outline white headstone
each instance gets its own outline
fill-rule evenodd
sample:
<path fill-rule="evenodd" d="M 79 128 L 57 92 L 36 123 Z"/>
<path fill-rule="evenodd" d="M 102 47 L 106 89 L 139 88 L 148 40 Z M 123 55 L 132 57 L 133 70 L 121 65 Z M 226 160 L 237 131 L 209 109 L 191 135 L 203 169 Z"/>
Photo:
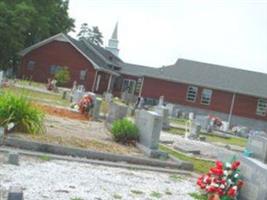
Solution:
<path fill-rule="evenodd" d="M 191 112 L 189 114 L 189 120 L 193 121 L 194 119 L 194 114 L 195 113 Z"/>
<path fill-rule="evenodd" d="M 158 145 L 160 136 L 160 134 L 162 127 L 162 116 L 155 112 L 143 110 L 137 110 L 136 113 L 135 118 L 135 122 L 138 128 L 140 136 L 140 143 L 146 147 L 150 149 L 158 149 Z"/>
<path fill-rule="evenodd" d="M 112 123 L 112 122 L 117 120 L 122 119 L 127 116 L 128 108 L 126 105 L 114 103 L 111 103 L 109 107 L 109 114 L 108 112 L 107 122 Z"/>
<path fill-rule="evenodd" d="M 162 127 L 163 129 L 167 129 L 170 128 L 169 119 L 169 111 L 167 107 L 161 106 L 155 106 L 154 109 L 154 111 L 158 113 L 158 114 L 162 116 Z"/>
<path fill-rule="evenodd" d="M 164 104 L 164 96 L 160 96 L 158 106 L 163 106 Z"/>
<path fill-rule="evenodd" d="M 2 86 L 3 82 L 3 71 L 0 71 L 0 86 Z"/>
<path fill-rule="evenodd" d="M 209 118 L 208 116 L 200 115 L 196 115 L 194 121 L 195 123 L 200 125 L 202 129 L 207 129 L 209 124 Z"/>
<path fill-rule="evenodd" d="M 112 101 L 112 97 L 113 97 L 112 93 L 105 93 L 104 96 L 105 101 L 110 103 Z"/>

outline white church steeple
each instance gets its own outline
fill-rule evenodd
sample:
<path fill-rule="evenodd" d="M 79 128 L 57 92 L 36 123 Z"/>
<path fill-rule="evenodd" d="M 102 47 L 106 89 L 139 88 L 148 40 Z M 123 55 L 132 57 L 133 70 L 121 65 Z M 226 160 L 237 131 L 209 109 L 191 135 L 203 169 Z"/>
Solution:
<path fill-rule="evenodd" d="M 108 42 L 108 46 L 105 48 L 108 50 L 114 54 L 114 55 L 118 56 L 119 52 L 118 45 L 119 41 L 118 40 L 118 22 L 117 22 L 114 29 L 112 36 L 109 40 Z"/>

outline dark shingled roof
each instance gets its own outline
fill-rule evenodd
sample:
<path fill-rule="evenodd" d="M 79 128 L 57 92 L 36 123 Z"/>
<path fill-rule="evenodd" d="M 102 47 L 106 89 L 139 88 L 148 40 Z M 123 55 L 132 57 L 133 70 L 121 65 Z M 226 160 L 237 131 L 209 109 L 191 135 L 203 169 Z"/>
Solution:
<path fill-rule="evenodd" d="M 146 66 L 139 65 L 127 63 L 123 63 L 122 65 L 121 63 L 121 68 L 120 73 L 121 73 L 134 76 L 149 76 L 151 77 L 156 76 L 160 76 L 160 70 L 157 68 L 150 67 Z"/>
<path fill-rule="evenodd" d="M 99 67 L 103 67 L 109 69 L 111 69 L 111 66 L 114 66 L 119 67 L 120 63 L 122 62 L 121 59 L 120 59 L 113 54 L 107 50 L 100 46 L 95 45 L 87 41 L 83 40 L 77 40 L 73 38 L 68 35 L 64 35 L 78 48 L 87 56 L 95 62 Z"/>
<path fill-rule="evenodd" d="M 161 69 L 162 72 L 161 77 L 168 80 L 202 86 L 227 91 L 250 95 L 259 97 L 263 97 L 267 98 L 267 74 L 239 69 L 222 66 L 200 62 L 189 60 L 183 59 L 179 59 L 175 64 Z"/>

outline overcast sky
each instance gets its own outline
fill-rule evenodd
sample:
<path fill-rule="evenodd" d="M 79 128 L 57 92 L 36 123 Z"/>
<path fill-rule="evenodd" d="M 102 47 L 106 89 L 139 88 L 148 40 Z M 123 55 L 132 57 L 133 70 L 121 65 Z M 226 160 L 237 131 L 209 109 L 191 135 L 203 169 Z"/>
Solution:
<path fill-rule="evenodd" d="M 70 0 L 70 5 L 69 13 L 71 17 L 75 19 L 76 33 L 70 33 L 74 37 L 79 30 L 81 24 L 85 22 L 93 26 L 98 26 L 103 34 L 106 45 L 113 31 L 116 22 L 118 21 L 119 25 L 118 35 L 119 41 L 120 57 L 127 62 L 155 67 L 159 67 L 175 63 L 178 58 L 185 58 L 205 62 L 267 73 L 267 0 L 191 0 Z"/>

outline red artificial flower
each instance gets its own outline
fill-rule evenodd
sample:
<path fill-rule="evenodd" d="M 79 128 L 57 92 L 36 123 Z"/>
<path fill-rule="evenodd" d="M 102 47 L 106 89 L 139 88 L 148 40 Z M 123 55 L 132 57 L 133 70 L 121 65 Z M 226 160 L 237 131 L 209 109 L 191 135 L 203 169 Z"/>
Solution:
<path fill-rule="evenodd" d="M 210 171 L 212 174 L 219 176 L 223 175 L 223 170 L 215 167 L 213 168 L 211 168 Z"/>
<path fill-rule="evenodd" d="M 216 167 L 220 169 L 224 168 L 223 167 L 223 163 L 220 161 L 216 161 L 215 164 L 216 162 Z"/>
<path fill-rule="evenodd" d="M 219 188 L 217 188 L 216 193 L 220 195 L 218 196 L 222 196 L 224 194 L 223 189 Z"/>
<path fill-rule="evenodd" d="M 239 166 L 240 165 L 240 161 L 234 161 L 232 164 L 231 168 L 232 170 L 236 170 Z"/>
<path fill-rule="evenodd" d="M 209 193 L 213 193 L 216 192 L 216 187 L 212 186 L 210 186 L 205 190 Z"/>
<path fill-rule="evenodd" d="M 237 184 L 238 188 L 239 188 L 243 187 L 244 183 L 242 180 L 238 180 Z"/>
<path fill-rule="evenodd" d="M 233 198 L 234 197 L 236 196 L 236 190 L 232 187 L 228 190 L 227 194 L 228 196 Z"/>

